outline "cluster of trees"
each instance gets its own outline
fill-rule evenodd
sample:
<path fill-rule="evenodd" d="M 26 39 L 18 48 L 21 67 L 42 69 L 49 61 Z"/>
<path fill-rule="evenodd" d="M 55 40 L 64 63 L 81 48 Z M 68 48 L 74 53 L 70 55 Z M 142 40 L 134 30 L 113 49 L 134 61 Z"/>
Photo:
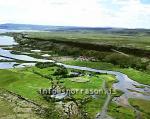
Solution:
<path fill-rule="evenodd" d="M 148 67 L 147 67 L 150 63 L 150 61 L 149 60 L 145 61 L 140 58 L 133 56 L 126 56 L 119 54 L 115 53 L 111 53 L 113 54 L 106 56 L 103 60 L 103 61 L 113 63 L 111 64 L 118 65 L 123 68 L 129 68 L 129 67 L 139 70 L 148 70 Z"/>
<path fill-rule="evenodd" d="M 54 51 L 58 53 L 56 54 L 65 55 L 70 55 L 75 57 L 82 56 L 88 57 L 92 57 L 96 60 L 94 61 L 99 61 L 111 63 L 115 65 L 119 65 L 122 68 L 129 68 L 129 67 L 139 70 L 149 70 L 150 68 L 150 60 L 144 61 L 143 62 L 142 58 L 135 56 L 132 55 L 126 56 L 125 55 L 113 52 L 103 52 L 91 50 L 87 50 L 83 49 L 75 48 L 71 51 L 72 50 L 68 50 L 71 48 L 66 48 L 62 50 L 57 49 L 57 51 Z"/>
<path fill-rule="evenodd" d="M 58 54 L 62 56 L 71 56 L 69 55 L 74 56 L 80 56 L 81 52 L 79 48 L 71 47 L 65 45 L 61 46 L 59 46 L 55 45 L 57 46 L 52 48 L 54 49 L 52 49 L 56 55 L 57 54 Z"/>
<path fill-rule="evenodd" d="M 56 64 L 52 62 L 38 62 L 38 64 L 37 62 L 35 66 L 41 69 L 49 67 L 52 67 L 57 66 L 57 68 L 53 75 L 55 76 L 68 77 L 67 73 L 68 75 L 68 71 L 67 68 L 66 68 L 63 66 L 59 66 Z M 43 75 L 40 73 L 33 70 L 34 73 L 41 76 L 45 78 L 51 79 L 51 75 Z"/>
<path fill-rule="evenodd" d="M 66 68 L 63 66 L 59 66 L 56 71 L 55 71 L 53 75 L 55 76 L 60 75 L 63 77 L 67 77 L 68 72 L 67 68 Z"/>
<path fill-rule="evenodd" d="M 74 50 L 73 48 L 73 51 L 66 49 L 60 51 L 58 52 L 57 50 L 57 53 L 62 52 L 59 54 L 64 55 L 71 55 L 76 57 L 79 56 L 91 57 L 95 58 L 96 61 L 99 61 L 111 63 L 115 65 L 118 65 L 122 68 L 129 68 L 129 67 L 139 70 L 149 70 L 150 68 L 150 60 L 145 60 L 147 61 L 141 60 L 143 59 L 135 56 L 130 56 L 132 55 L 126 56 L 118 53 L 106 52 L 102 52 L 90 50 L 83 50 L 75 48 Z M 47 62 L 43 63 L 38 63 L 35 65 L 39 68 L 43 68 L 50 67 L 57 65 L 55 63 Z M 62 75 L 63 73 L 66 74 L 66 69 L 64 67 L 60 67 L 55 73 L 54 75 Z"/>
<path fill-rule="evenodd" d="M 35 66 L 41 69 L 45 68 L 50 67 L 56 66 L 56 64 L 52 62 L 38 62 L 38 64 L 37 62 Z"/>

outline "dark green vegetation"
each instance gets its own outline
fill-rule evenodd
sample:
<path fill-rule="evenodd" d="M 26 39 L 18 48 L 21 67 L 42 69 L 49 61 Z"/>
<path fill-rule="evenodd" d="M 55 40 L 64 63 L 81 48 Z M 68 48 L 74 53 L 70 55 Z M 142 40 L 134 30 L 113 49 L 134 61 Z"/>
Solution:
<path fill-rule="evenodd" d="M 38 62 L 38 64 L 37 62 L 35 66 L 41 69 L 49 67 L 53 67 L 57 65 L 54 63 L 47 63 L 49 62 L 44 63 Z"/>

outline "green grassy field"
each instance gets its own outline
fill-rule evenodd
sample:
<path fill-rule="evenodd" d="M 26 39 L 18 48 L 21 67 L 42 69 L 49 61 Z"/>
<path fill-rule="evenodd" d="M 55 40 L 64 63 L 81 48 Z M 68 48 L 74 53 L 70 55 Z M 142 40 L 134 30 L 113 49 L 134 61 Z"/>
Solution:
<path fill-rule="evenodd" d="M 100 76 L 96 77 L 97 76 L 89 77 L 84 76 L 79 78 L 89 78 L 89 81 L 84 83 L 81 82 L 81 83 L 76 82 L 72 81 L 70 80 L 72 79 L 67 78 L 69 79 L 64 79 L 64 86 L 68 88 L 72 88 L 83 89 L 91 89 L 89 88 L 94 89 L 100 89 L 102 85 L 102 80 L 105 79 L 106 77 L 110 77 L 108 76 L 107 76 L 104 78 L 104 76 Z"/>
<path fill-rule="evenodd" d="M 38 91 L 42 88 L 47 88 L 51 85 L 50 84 L 49 80 L 41 77 L 29 71 L 22 69 L 13 69 L 13 71 L 9 70 L 0 70 L 0 87 L 4 88 L 8 90 L 18 94 L 26 98 L 33 100 L 37 102 L 42 102 L 43 100 L 41 96 L 39 95 L 37 91 Z"/>

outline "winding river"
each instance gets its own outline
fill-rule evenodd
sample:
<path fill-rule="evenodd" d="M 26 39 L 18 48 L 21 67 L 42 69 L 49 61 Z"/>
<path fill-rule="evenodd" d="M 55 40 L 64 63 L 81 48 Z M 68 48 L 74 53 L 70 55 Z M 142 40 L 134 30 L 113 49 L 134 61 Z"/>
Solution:
<path fill-rule="evenodd" d="M 56 63 L 59 65 L 62 65 L 66 67 L 67 68 L 77 69 L 82 70 L 94 72 L 105 73 L 115 75 L 118 81 L 118 83 L 113 84 L 113 88 L 116 89 L 123 91 L 125 93 L 121 96 L 123 96 L 128 99 L 129 98 L 136 98 L 150 100 L 150 86 L 141 84 L 131 79 L 126 75 L 120 72 L 114 71 L 103 70 L 99 70 L 91 68 L 86 67 L 76 66 L 68 65 L 60 63 Z M 9 62 L 9 60 L 18 59 L 19 60 L 23 61 L 40 62 L 54 62 L 56 61 L 42 59 L 38 59 L 31 57 L 27 55 L 20 55 L 12 54 L 10 50 L 4 50 L 4 47 L 12 47 L 14 45 L 18 45 L 12 37 L 4 36 L 0 36 L 0 60 L 8 60 L 7 62 L 0 62 L 0 69 L 5 69 L 17 67 L 23 67 L 28 65 L 33 66 L 34 66 L 35 63 L 23 63 L 16 66 L 14 65 L 19 63 L 14 62 Z M 144 88 L 138 88 L 135 86 L 144 86 Z"/>

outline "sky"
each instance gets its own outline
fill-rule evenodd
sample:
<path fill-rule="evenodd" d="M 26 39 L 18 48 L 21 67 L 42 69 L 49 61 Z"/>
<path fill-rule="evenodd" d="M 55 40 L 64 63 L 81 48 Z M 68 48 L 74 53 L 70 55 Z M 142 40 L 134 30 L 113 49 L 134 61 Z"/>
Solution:
<path fill-rule="evenodd" d="M 78 26 L 99 27 L 114 27 L 135 28 L 150 28 L 150 0 L 0 0 L 0 24 L 7 23 L 11 23 L 32 24 L 49 25 L 70 26 Z"/>

